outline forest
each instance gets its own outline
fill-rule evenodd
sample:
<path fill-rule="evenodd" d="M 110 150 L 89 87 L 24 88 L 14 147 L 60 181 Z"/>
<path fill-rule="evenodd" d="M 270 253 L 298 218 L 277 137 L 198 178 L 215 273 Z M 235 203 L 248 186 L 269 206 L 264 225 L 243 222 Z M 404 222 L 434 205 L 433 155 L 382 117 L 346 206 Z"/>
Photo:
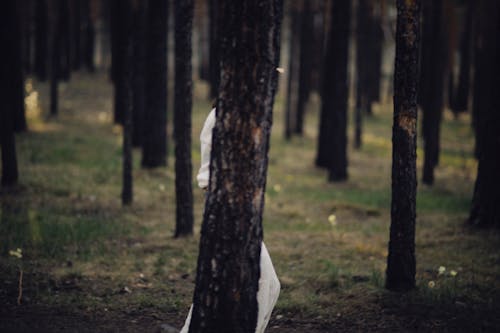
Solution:
<path fill-rule="evenodd" d="M 0 15 L 0 160 L 0 332 L 164 332 L 247 333 L 406 332 L 496 332 L 500 330 L 500 104 L 495 93 L 500 84 L 500 2 L 493 0 L 3 0 Z"/>

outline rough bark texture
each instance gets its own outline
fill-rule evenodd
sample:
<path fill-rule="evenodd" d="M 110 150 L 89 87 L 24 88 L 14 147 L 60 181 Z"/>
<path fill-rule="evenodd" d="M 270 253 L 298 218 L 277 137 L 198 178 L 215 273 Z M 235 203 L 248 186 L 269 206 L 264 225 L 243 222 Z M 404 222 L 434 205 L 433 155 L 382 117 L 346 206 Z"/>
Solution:
<path fill-rule="evenodd" d="M 416 172 L 416 147 L 418 64 L 420 37 L 420 0 L 397 0 L 397 9 L 396 52 L 394 84 L 394 112 L 393 135 L 392 190 L 390 236 L 386 277 L 386 287 L 391 290 L 402 291 L 410 290 L 415 287 L 415 273 L 416 269 L 415 248 L 416 189 L 417 185 Z"/>
<path fill-rule="evenodd" d="M 500 227 L 500 133 L 500 103 L 498 96 L 497 88 L 500 83 L 500 66 L 497 61 L 500 54 L 500 44 L 497 37 L 500 32 L 500 4 L 495 1 L 489 1 L 481 0 L 479 4 L 479 10 L 478 15 L 481 19 L 478 26 L 479 30 L 478 41 L 481 45 L 476 51 L 476 67 L 474 105 L 476 140 L 478 159 L 478 170 L 470 216 L 469 223 L 475 226 L 484 227 Z"/>
<path fill-rule="evenodd" d="M 325 60 L 325 73 L 323 89 L 318 152 L 316 165 L 329 168 L 329 181 L 342 181 L 347 179 L 347 123 L 348 79 L 347 70 L 348 60 L 349 32 L 351 12 L 351 2 L 344 0 L 337 0 L 332 3 L 331 10 L 331 20 Z"/>
<path fill-rule="evenodd" d="M 279 57 L 279 33 L 282 4 L 281 0 L 244 0 L 240 1 L 222 0 L 220 13 L 226 28 L 221 30 L 222 72 L 212 150 L 209 189 L 203 221 L 193 311 L 190 332 L 216 332 L 223 333 L 254 332 L 257 319 L 257 302 L 256 297 L 260 272 L 260 250 L 262 238 L 262 215 L 263 209 L 273 102 L 277 84 L 277 65 Z"/>
<path fill-rule="evenodd" d="M 443 4 L 442 0 L 424 0 L 422 14 L 423 18 L 422 25 L 422 51 L 421 70 L 419 98 L 422 109 L 422 131 L 424 142 L 424 154 L 423 181 L 425 184 L 432 185 L 434 181 L 434 168 L 438 165 L 439 157 L 440 128 L 444 101 L 444 83 L 447 52 L 443 22 Z"/>
<path fill-rule="evenodd" d="M 163 166 L 167 165 L 167 34 L 168 2 L 164 0 L 149 0 L 148 17 L 147 50 L 146 77 L 146 105 L 144 123 L 144 133 L 142 161 L 142 166 L 148 168 Z"/>
<path fill-rule="evenodd" d="M 15 96 L 14 86 L 10 83 L 16 74 L 16 69 L 12 64 L 16 63 L 15 58 L 19 57 L 20 47 L 18 48 L 20 37 L 15 28 L 17 23 L 16 18 L 16 0 L 7 0 L 2 3 L 2 10 L 0 13 L 0 44 L 4 48 L 0 54 L 0 99 L 2 103 L 0 110 L 0 137 L 2 168 L 2 176 L 1 180 L 2 186 L 8 186 L 15 185 L 18 180 L 18 172 L 14 132 Z M 18 64 L 22 67 L 21 62 Z"/>
<path fill-rule="evenodd" d="M 191 39 L 193 22 L 194 0 L 176 0 L 174 4 L 175 6 L 175 84 L 174 117 L 175 161 L 176 223 L 175 237 L 193 234 L 193 224 L 194 222 L 193 211 L 191 144 L 192 83 L 192 50 Z"/>

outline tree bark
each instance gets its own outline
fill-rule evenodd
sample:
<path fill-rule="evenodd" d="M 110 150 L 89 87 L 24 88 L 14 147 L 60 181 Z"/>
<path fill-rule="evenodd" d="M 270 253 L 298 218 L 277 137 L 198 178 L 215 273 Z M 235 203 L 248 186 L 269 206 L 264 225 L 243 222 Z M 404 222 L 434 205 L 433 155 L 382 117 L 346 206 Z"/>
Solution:
<path fill-rule="evenodd" d="M 20 37 L 19 30 L 15 28 L 18 23 L 16 19 L 16 0 L 7 0 L 2 3 L 2 10 L 0 13 L 0 44 L 4 48 L 0 54 L 0 98 L 2 101 L 2 106 L 0 109 L 0 142 L 1 148 L 2 170 L 1 182 L 2 186 L 12 186 L 18 183 L 18 170 L 14 131 L 14 121 L 16 102 L 15 86 L 11 84 L 12 80 L 15 76 L 18 69 L 12 65 L 23 66 L 21 61 L 16 62 L 16 58 L 20 57 Z"/>
<path fill-rule="evenodd" d="M 331 17 L 329 37 L 328 37 L 324 71 L 325 75 L 323 88 L 318 151 L 316 165 L 329 168 L 329 181 L 343 181 L 347 179 L 347 129 L 348 75 L 347 71 L 350 23 L 351 15 L 351 2 L 346 0 L 335 0 L 331 7 Z"/>
<path fill-rule="evenodd" d="M 176 0 L 175 5 L 175 84 L 174 117 L 175 154 L 176 218 L 176 224 L 175 237 L 190 235 L 193 233 L 193 225 L 194 221 L 193 210 L 192 175 L 191 148 L 191 121 L 192 99 L 192 52 L 191 37 L 192 33 L 194 5 L 193 0 Z"/>
<path fill-rule="evenodd" d="M 163 166 L 167 165 L 167 57 L 167 36 L 168 2 L 164 0 L 149 0 L 148 17 L 147 57 L 146 70 L 146 105 L 144 123 L 144 129 L 145 133 L 143 143 L 142 166 L 148 168 Z"/>
<path fill-rule="evenodd" d="M 473 200 L 470 215 L 468 220 L 469 224 L 479 227 L 500 227 L 500 153 L 500 103 L 496 89 L 500 83 L 500 66 L 497 61 L 500 54 L 500 44 L 497 38 L 500 28 L 499 20 L 500 16 L 500 5 L 495 1 L 482 1 L 478 2 L 479 6 L 478 18 L 480 16 L 478 42 L 480 47 L 476 52 L 476 64 L 474 106 L 477 153 L 479 162 Z"/>
<path fill-rule="evenodd" d="M 416 172 L 416 147 L 418 67 L 420 36 L 420 0 L 397 0 L 396 58 L 395 63 L 394 90 L 393 156 L 392 165 L 392 191 L 390 236 L 386 276 L 386 289 L 400 291 L 406 291 L 415 288 L 415 274 L 416 270 L 415 249 L 416 189 L 417 185 Z"/>
<path fill-rule="evenodd" d="M 221 17 L 226 29 L 221 30 L 221 81 L 213 139 L 209 188 L 203 222 L 191 324 L 188 332 L 216 332 L 225 333 L 254 332 L 257 320 L 257 294 L 260 271 L 260 250 L 262 239 L 262 220 L 273 103 L 277 84 L 277 66 L 279 58 L 279 38 L 282 4 L 281 0 L 245 0 L 239 1 L 221 0 Z"/>

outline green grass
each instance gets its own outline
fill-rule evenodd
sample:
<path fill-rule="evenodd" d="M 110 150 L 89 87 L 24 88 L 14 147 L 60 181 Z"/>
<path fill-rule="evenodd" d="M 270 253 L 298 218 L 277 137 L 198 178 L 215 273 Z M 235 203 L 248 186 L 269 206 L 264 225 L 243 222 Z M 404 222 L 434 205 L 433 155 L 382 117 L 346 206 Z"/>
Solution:
<path fill-rule="evenodd" d="M 442 129 L 442 152 L 433 187 L 418 184 L 416 244 L 418 289 L 403 295 L 385 291 L 384 285 L 390 218 L 391 131 L 392 111 L 389 105 L 377 106 L 375 116 L 364 119 L 364 146 L 358 151 L 349 146 L 349 181 L 342 183 L 327 183 L 327 171 L 315 167 L 318 99 L 312 99 L 306 119 L 304 136 L 285 141 L 282 133 L 283 99 L 280 94 L 276 102 L 270 151 L 264 223 L 265 241 L 282 284 L 282 291 L 272 318 L 270 332 L 279 332 L 281 327 L 299 329 L 305 323 L 326 328 L 311 332 L 349 331 L 467 330 L 476 326 L 488 330 L 500 329 L 496 315 L 500 307 L 499 232 L 471 230 L 463 225 L 468 214 L 476 170 L 469 117 L 453 119 L 446 114 Z M 95 313 L 121 324 L 120 314 L 136 318 L 153 317 L 160 322 L 167 319 L 179 327 L 192 300 L 203 199 L 203 192 L 195 190 L 195 236 L 173 240 L 175 209 L 173 147 L 169 153 L 169 166 L 153 170 L 140 169 L 140 150 L 134 150 L 134 205 L 126 208 L 121 207 L 121 132 L 110 123 L 111 87 L 103 78 L 82 75 L 64 88 L 61 98 L 63 110 L 57 119 L 44 119 L 44 114 L 29 110 L 30 132 L 17 136 L 21 186 L 1 193 L 0 243 L 0 279 L 6 287 L 0 291 L 0 301 L 14 306 L 20 267 L 26 274 L 25 296 L 43 307 Z M 210 107 L 205 98 L 206 86 L 198 84 L 195 91 L 192 156 L 195 176 L 200 158 L 198 136 Z M 8 251 L 22 248 L 23 259 L 10 256 Z M 42 97 L 46 96 L 47 85 L 34 83 Z M 420 179 L 423 154 L 419 147 L 417 166 Z M 43 111 L 47 108 L 42 99 L 37 108 Z M 437 274 L 440 266 L 446 267 L 446 274 Z"/>

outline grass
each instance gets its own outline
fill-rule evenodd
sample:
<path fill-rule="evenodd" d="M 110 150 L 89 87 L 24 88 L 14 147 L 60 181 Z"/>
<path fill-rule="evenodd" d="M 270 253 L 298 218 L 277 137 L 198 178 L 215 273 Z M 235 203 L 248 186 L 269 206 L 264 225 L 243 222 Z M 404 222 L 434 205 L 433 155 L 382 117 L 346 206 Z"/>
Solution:
<path fill-rule="evenodd" d="M 268 332 L 393 331 L 440 331 L 499 330 L 500 324 L 496 315 L 500 308 L 500 255 L 498 251 L 499 234 L 495 231 L 472 230 L 463 225 L 468 213 L 475 175 L 476 163 L 472 156 L 473 144 L 468 115 L 456 119 L 445 114 L 442 131 L 442 151 L 434 187 L 418 185 L 416 242 L 417 264 L 417 289 L 407 294 L 390 293 L 384 289 L 384 284 L 390 214 L 391 130 L 391 105 L 376 105 L 375 115 L 364 119 L 364 144 L 360 150 L 349 149 L 349 180 L 344 183 L 327 183 L 327 172 L 314 167 L 319 99 L 313 98 L 308 107 L 304 136 L 285 142 L 282 127 L 283 98 L 279 94 L 276 104 L 270 153 L 264 222 L 265 240 L 282 284 L 282 290 Z M 140 151 L 134 150 L 134 205 L 126 208 L 121 207 L 121 130 L 111 124 L 111 87 L 102 74 L 93 77 L 78 73 L 71 83 L 62 86 L 60 115 L 56 118 L 45 118 L 47 85 L 34 82 L 28 96 L 30 132 L 17 136 L 21 183 L 17 188 L 1 192 L 0 253 L 0 300 L 6 305 L 0 312 L 0 327 L 11 328 L 9 318 L 36 323 L 47 330 L 56 330 L 75 321 L 83 326 L 129 330 L 155 331 L 162 321 L 180 327 L 188 310 L 193 292 L 203 198 L 201 191 L 195 191 L 195 237 L 174 239 L 175 208 L 173 152 L 170 148 L 169 166 L 153 170 L 144 170 L 139 167 Z M 199 144 L 197 138 L 210 107 L 205 99 L 206 87 L 199 83 L 196 87 L 193 115 L 193 166 L 199 165 Z M 15 306 L 20 268 L 24 271 L 23 306 Z M 48 312 L 55 321 L 34 319 L 34 314 Z M 22 259 L 8 255 L 17 248 L 22 248 Z M 423 153 L 419 148 L 417 162 L 420 177 Z"/>

